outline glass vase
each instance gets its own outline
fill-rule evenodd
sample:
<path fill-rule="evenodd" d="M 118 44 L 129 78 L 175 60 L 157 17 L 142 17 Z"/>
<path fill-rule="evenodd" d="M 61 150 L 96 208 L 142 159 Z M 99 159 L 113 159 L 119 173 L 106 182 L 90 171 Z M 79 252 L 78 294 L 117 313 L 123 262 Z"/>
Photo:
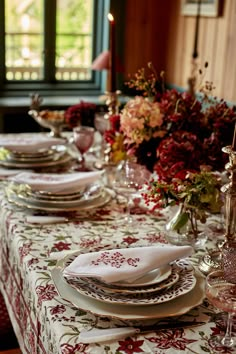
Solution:
<path fill-rule="evenodd" d="M 204 231 L 204 224 L 197 220 L 194 210 L 187 209 L 181 204 L 171 217 L 169 221 L 166 226 L 166 238 L 171 244 L 178 245 L 191 245 L 195 249 L 203 247 L 207 240 L 207 235 Z"/>

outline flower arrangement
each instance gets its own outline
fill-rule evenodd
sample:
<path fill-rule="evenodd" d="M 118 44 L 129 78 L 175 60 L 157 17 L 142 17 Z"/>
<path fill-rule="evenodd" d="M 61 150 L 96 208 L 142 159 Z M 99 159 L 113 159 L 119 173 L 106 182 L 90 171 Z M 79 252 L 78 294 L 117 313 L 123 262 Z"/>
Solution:
<path fill-rule="evenodd" d="M 81 102 L 75 105 L 69 107 L 65 112 L 65 120 L 68 127 L 71 128 L 75 127 L 80 124 L 80 125 L 93 126 L 94 124 L 94 118 L 96 110 L 96 105 L 92 103 L 88 102 L 81 101 Z"/>
<path fill-rule="evenodd" d="M 198 231 L 197 223 L 198 219 L 201 223 L 205 223 L 209 213 L 219 213 L 222 206 L 222 201 L 220 193 L 221 179 L 217 173 L 202 171 L 198 173 L 194 173 L 189 171 L 183 171 L 174 177 L 171 182 L 162 181 L 153 179 L 150 183 L 147 193 L 142 195 L 146 201 L 147 205 L 153 205 L 153 208 L 164 208 L 168 206 L 180 205 L 181 207 L 176 216 L 170 222 L 169 227 L 173 230 L 179 232 L 190 220 L 191 227 L 191 231 L 197 239 Z"/>
<path fill-rule="evenodd" d="M 179 92 L 175 89 L 164 89 L 164 72 L 157 76 L 152 64 L 148 64 L 149 74 L 141 68 L 127 84 L 131 89 L 136 89 L 139 94 L 130 100 L 116 118 L 116 126 L 106 133 L 105 138 L 113 135 L 113 140 L 106 139 L 111 145 L 111 161 L 115 155 L 124 158 L 124 154 L 119 156 L 115 148 L 125 150 L 126 157 L 134 157 L 138 163 L 145 165 L 157 177 L 150 183 L 147 193 L 143 196 L 147 204 L 153 203 L 155 209 L 175 205 L 180 205 L 181 209 L 172 227 L 176 230 L 190 221 L 196 237 L 197 220 L 204 222 L 209 212 L 219 212 L 221 205 L 219 180 L 213 172 L 218 171 L 223 171 L 228 157 L 222 150 L 223 146 L 231 145 L 233 138 L 233 133 L 236 120 L 236 107 L 231 107 L 224 101 L 212 96 L 213 86 L 211 82 L 207 82 L 199 88 L 199 95 L 186 92 Z M 116 144 L 118 140 L 123 142 L 123 147 Z M 199 74 L 203 81 L 203 72 L 199 69 Z"/>
<path fill-rule="evenodd" d="M 158 78 L 153 67 L 150 63 L 148 64 L 149 74 L 141 68 L 127 84 L 131 88 L 136 90 L 141 94 L 129 100 L 120 113 L 120 123 L 118 129 L 113 131 L 114 141 L 122 138 L 127 156 L 134 156 L 139 163 L 145 165 L 151 172 L 156 171 L 161 179 L 169 181 L 179 172 L 190 168 L 200 172 L 202 166 L 208 166 L 208 169 L 222 171 L 226 162 L 227 157 L 222 151 L 222 147 L 231 144 L 236 118 L 236 107 L 230 107 L 225 101 L 209 96 L 213 89 L 212 83 L 208 82 L 200 88 L 200 96 L 192 95 L 187 92 L 179 92 L 175 89 L 165 90 L 164 85 L 164 72 Z M 115 151 L 111 143 L 111 161 Z"/>

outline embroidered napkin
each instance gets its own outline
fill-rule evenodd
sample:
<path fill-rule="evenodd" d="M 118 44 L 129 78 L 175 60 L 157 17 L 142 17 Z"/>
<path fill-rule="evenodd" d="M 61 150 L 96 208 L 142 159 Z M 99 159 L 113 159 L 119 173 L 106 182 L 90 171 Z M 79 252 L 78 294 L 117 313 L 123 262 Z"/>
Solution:
<path fill-rule="evenodd" d="M 84 277 L 96 277 L 101 279 L 106 282 L 130 281 L 129 279 L 135 280 L 148 272 L 167 264 L 177 259 L 188 257 L 193 253 L 193 248 L 190 246 L 182 246 L 160 245 L 153 247 L 142 247 L 122 249 L 118 249 L 81 254 L 68 266 L 64 270 L 65 275 Z"/>
<path fill-rule="evenodd" d="M 103 172 L 101 171 L 94 171 L 90 172 L 81 172 L 60 174 L 46 173 L 21 173 L 9 179 L 12 181 L 21 184 L 26 184 L 30 186 L 34 191 L 45 191 L 47 192 L 64 194 L 68 193 L 72 193 L 80 188 L 99 180 Z"/>
<path fill-rule="evenodd" d="M 24 153 L 32 153 L 37 151 L 41 149 L 46 149 L 54 145 L 64 144 L 64 140 L 59 138 L 55 138 L 42 135 L 36 136 L 22 136 L 21 135 L 14 137 L 10 137 L 6 136 L 0 138 L 0 146 L 12 151 Z"/>

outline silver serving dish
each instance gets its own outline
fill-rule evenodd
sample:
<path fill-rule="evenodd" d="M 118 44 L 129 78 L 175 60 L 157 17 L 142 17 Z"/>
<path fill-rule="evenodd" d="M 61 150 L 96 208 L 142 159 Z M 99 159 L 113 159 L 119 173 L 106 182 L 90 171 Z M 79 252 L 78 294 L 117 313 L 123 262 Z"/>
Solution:
<path fill-rule="evenodd" d="M 50 132 L 50 136 L 57 138 L 62 138 L 61 133 L 63 129 L 67 126 L 65 118 L 65 111 L 55 111 L 45 110 L 39 111 L 32 109 L 27 113 L 38 123 L 38 124 L 45 128 L 47 128 L 51 130 Z"/>

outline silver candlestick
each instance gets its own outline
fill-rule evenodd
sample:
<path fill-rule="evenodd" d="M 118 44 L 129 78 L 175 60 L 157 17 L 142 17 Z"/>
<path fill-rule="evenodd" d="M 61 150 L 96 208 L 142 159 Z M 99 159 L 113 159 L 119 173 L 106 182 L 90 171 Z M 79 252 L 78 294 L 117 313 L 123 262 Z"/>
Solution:
<path fill-rule="evenodd" d="M 227 146 L 222 148 L 222 151 L 229 155 L 229 162 L 225 165 L 225 169 L 229 175 L 229 182 L 222 187 L 221 190 L 224 195 L 225 211 L 225 226 L 224 241 L 221 245 L 219 250 L 210 252 L 205 255 L 201 260 L 199 267 L 204 273 L 208 273 L 213 270 L 218 270 L 219 268 L 223 268 L 227 279 L 231 281 L 236 282 L 236 214 L 236 151 L 234 142 L 236 142 L 236 139 L 234 138 L 232 146 Z"/>
<path fill-rule="evenodd" d="M 236 228 L 236 151 L 234 150 L 234 146 L 228 146 L 221 149 L 229 155 L 229 161 L 225 167 L 226 171 L 230 174 L 229 180 L 230 179 L 229 183 L 223 186 L 221 190 L 225 195 L 225 224 L 226 230 L 225 235 L 225 241 L 222 247 L 222 264 L 224 271 L 225 278 L 232 283 L 236 283 L 236 234 L 235 236 Z"/>

